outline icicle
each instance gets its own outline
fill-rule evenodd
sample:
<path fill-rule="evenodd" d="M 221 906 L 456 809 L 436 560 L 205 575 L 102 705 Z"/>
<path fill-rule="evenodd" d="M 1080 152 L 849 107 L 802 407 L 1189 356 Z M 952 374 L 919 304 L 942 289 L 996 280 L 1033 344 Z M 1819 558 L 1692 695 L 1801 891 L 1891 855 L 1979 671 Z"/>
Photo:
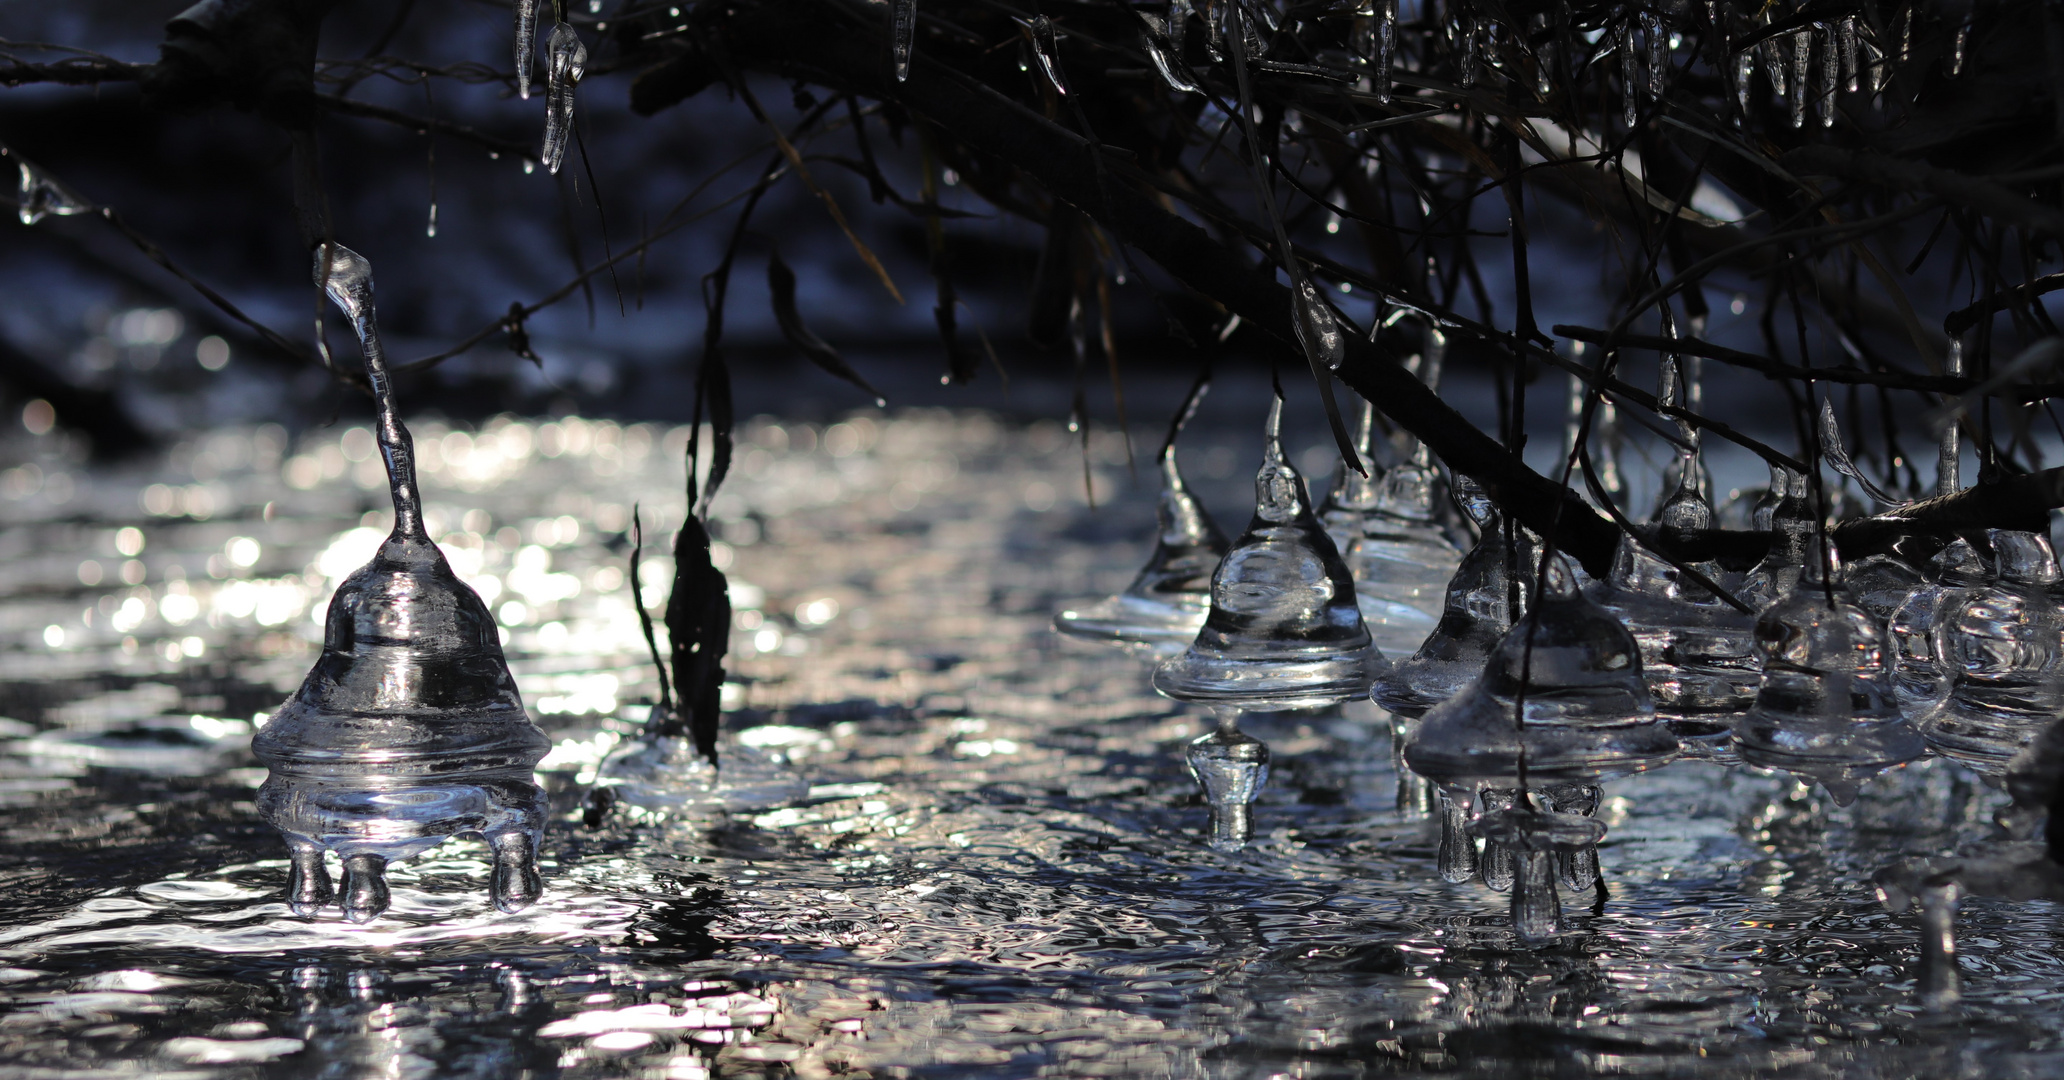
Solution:
<path fill-rule="evenodd" d="M 1654 98 L 1660 98 L 1663 92 L 1668 63 L 1665 52 L 1667 37 L 1660 16 L 1652 12 L 1644 12 L 1640 18 L 1646 41 L 1648 76 L 1647 86 L 1649 95 Z"/>
<path fill-rule="evenodd" d="M 1621 21 L 1617 37 L 1617 47 L 1621 55 L 1622 94 L 1623 100 L 1623 120 L 1630 129 L 1638 123 L 1636 91 L 1639 64 L 1634 49 L 1632 21 Z"/>
<path fill-rule="evenodd" d="M 1958 27 L 1954 36 L 1947 74 L 1951 77 L 1960 76 L 1964 63 L 1970 26 L 1968 22 Z"/>
<path fill-rule="evenodd" d="M 1870 72 L 1870 88 L 1873 96 L 1881 95 L 1889 81 L 1890 71 L 1890 62 L 1884 53 L 1867 38 L 1860 39 L 1861 47 L 1867 57 L 1866 65 Z"/>
<path fill-rule="evenodd" d="M 1392 80 L 1391 75 L 1395 44 L 1397 0 L 1376 0 L 1374 7 L 1374 47 L 1372 85 L 1379 102 L 1389 103 L 1392 92 Z"/>
<path fill-rule="evenodd" d="M 1766 75 L 1772 86 L 1774 96 L 1779 100 L 1783 100 L 1787 94 L 1786 64 L 1783 47 L 1776 37 L 1764 39 L 1758 46 L 1762 54 Z"/>
<path fill-rule="evenodd" d="M 1027 24 L 1032 34 L 1035 56 L 1044 75 L 1057 92 L 1064 95 L 1069 91 L 1060 65 L 1057 37 L 1049 17 L 1039 14 Z"/>
<path fill-rule="evenodd" d="M 1441 829 L 1437 852 L 1437 872 L 1444 881 L 1458 883 L 1469 881 L 1477 875 L 1478 851 L 1474 840 L 1467 831 L 1469 816 L 1467 809 L 1444 793 L 1440 798 Z"/>
<path fill-rule="evenodd" d="M 588 53 L 570 24 L 558 23 L 548 41 L 548 102 L 547 125 L 541 157 L 549 172 L 556 175 L 560 168 L 574 121 L 575 87 L 584 73 Z"/>
<path fill-rule="evenodd" d="M 1344 334 L 1332 309 L 1319 295 L 1316 287 L 1301 267 L 1293 275 L 1293 294 L 1296 318 L 1293 328 L 1300 343 L 1308 355 L 1318 357 L 1329 369 L 1338 370 L 1345 358 Z"/>
<path fill-rule="evenodd" d="M 1204 14 L 1207 31 L 1207 49 L 1214 63 L 1222 62 L 1224 57 L 1220 46 L 1224 39 L 1228 5 L 1234 0 L 1207 0 Z"/>
<path fill-rule="evenodd" d="M 1140 9 L 1135 12 L 1142 23 L 1141 40 L 1143 47 L 1166 84 L 1173 90 L 1192 93 L 1201 92 L 1183 59 L 1182 44 L 1182 25 L 1187 13 L 1186 6 L 1177 1 L 1171 3 L 1166 18 Z"/>
<path fill-rule="evenodd" d="M 426 231 L 426 236 L 433 239 L 437 234 L 437 203 L 433 200 L 429 205 L 428 219 Z"/>
<path fill-rule="evenodd" d="M 1466 13 L 1458 16 L 1457 29 L 1461 37 L 1461 66 L 1459 74 L 1460 85 L 1465 89 L 1472 88 L 1477 79 L 1481 62 L 1480 26 L 1474 14 Z"/>
<path fill-rule="evenodd" d="M 1924 882 L 1918 896 L 1921 931 L 1921 966 L 1917 983 L 1923 1003 L 1931 1007 L 1941 1007 L 1953 1004 L 1960 998 L 1960 976 L 1955 937 L 1955 923 L 1961 890 L 1955 881 Z"/>
<path fill-rule="evenodd" d="M 1937 495 L 1953 494 L 1961 489 L 1959 428 L 1953 417 L 1942 429 L 1939 441 Z M 1952 338 L 1946 364 L 1946 375 L 1961 376 L 1964 368 L 1963 347 L 1960 338 Z"/>
<path fill-rule="evenodd" d="M 20 186 L 18 205 L 18 217 L 23 225 L 36 225 L 46 216 L 71 216 L 94 211 L 95 207 L 36 166 L 14 154 L 19 166 Z"/>
<path fill-rule="evenodd" d="M 1550 75 L 1548 41 L 1551 29 L 1549 17 L 1545 14 L 1535 14 L 1531 20 L 1528 34 L 1521 41 L 1522 50 L 1532 41 L 1539 40 L 1545 42 L 1540 50 L 1531 50 L 1537 95 L 1544 98 L 1553 92 L 1553 83 Z"/>
<path fill-rule="evenodd" d="M 514 61 L 519 94 L 522 99 L 529 100 L 538 0 L 516 0 L 514 15 Z"/>
<path fill-rule="evenodd" d="M 1912 30 L 1914 11 L 1912 7 L 1907 7 L 1901 11 L 1897 61 L 1902 67 L 1910 62 Z"/>
<path fill-rule="evenodd" d="M 1736 96 L 1739 114 L 1738 119 L 1744 119 L 1748 116 L 1751 103 L 1754 66 L 1754 56 L 1751 51 L 1745 50 L 1734 55 L 1733 70 Z"/>
<path fill-rule="evenodd" d="M 1826 30 L 1822 48 L 1822 57 L 1817 108 L 1822 128 L 1832 128 L 1835 116 L 1835 100 L 1839 82 L 1839 74 L 1833 30 Z"/>
<path fill-rule="evenodd" d="M 1810 31 L 1802 30 L 1791 34 L 1792 51 L 1791 56 L 1790 82 L 1792 89 L 1792 127 L 1803 128 L 1808 106 L 1808 82 L 1811 60 L 1812 35 Z"/>
<path fill-rule="evenodd" d="M 316 247 L 316 280 L 333 303 L 345 313 L 362 345 L 368 379 L 377 409 L 376 437 L 386 463 L 392 501 L 396 516 L 395 534 L 412 536 L 421 532 L 421 504 L 418 492 L 412 439 L 398 417 L 376 321 L 370 263 L 363 256 L 333 241 Z"/>
<path fill-rule="evenodd" d="M 892 24 L 892 59 L 895 78 L 899 83 L 908 79 L 913 52 L 917 20 L 917 0 L 890 0 Z"/>
<path fill-rule="evenodd" d="M 1837 25 L 1840 46 L 1839 50 L 1846 90 L 1855 93 L 1860 89 L 1859 74 L 1859 48 L 1855 16 L 1846 16 Z"/>

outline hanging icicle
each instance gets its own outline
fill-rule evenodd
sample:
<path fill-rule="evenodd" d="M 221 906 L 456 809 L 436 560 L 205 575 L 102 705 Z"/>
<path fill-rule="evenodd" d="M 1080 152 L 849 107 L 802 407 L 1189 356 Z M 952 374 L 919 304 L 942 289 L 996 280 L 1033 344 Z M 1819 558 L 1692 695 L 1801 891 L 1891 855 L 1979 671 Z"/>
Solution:
<path fill-rule="evenodd" d="M 917 18 L 917 0 L 891 0 L 892 32 L 891 36 L 893 69 L 896 80 L 902 82 L 908 79 L 913 52 Z"/>
<path fill-rule="evenodd" d="M 1397 9 L 1397 0 L 1374 0 L 1374 52 L 1372 63 L 1371 83 L 1379 102 L 1389 103 L 1392 92 L 1392 67 L 1394 56 Z"/>
<path fill-rule="evenodd" d="M 1187 4 L 1177 1 L 1170 3 L 1166 17 L 1137 8 L 1135 12 L 1141 23 L 1141 44 L 1165 83 L 1175 91 L 1189 93 L 1202 92 L 1183 59 L 1183 25 L 1188 13 Z"/>
<path fill-rule="evenodd" d="M 1651 98 L 1661 98 L 1668 69 L 1666 50 L 1667 36 L 1660 17 L 1653 12 L 1645 11 L 1640 18 L 1645 39 L 1647 68 L 1647 89 Z"/>
<path fill-rule="evenodd" d="M 556 175 L 559 171 L 574 122 L 575 88 L 584 73 L 588 53 L 570 24 L 560 23 L 555 26 L 548 43 L 548 102 L 547 125 L 541 157 L 549 172 Z"/>
<path fill-rule="evenodd" d="M 1809 101 L 1808 83 L 1812 51 L 1812 33 L 1808 30 L 1802 30 L 1791 34 L 1791 64 L 1789 80 L 1792 88 L 1792 126 L 1796 129 L 1804 127 Z"/>
<path fill-rule="evenodd" d="M 1859 43 L 1855 16 L 1846 16 L 1836 24 L 1844 85 L 1848 92 L 1856 92 L 1860 89 L 1859 74 Z"/>
<path fill-rule="evenodd" d="M 1839 85 L 1839 74 L 1834 31 L 1827 27 L 1823 32 L 1822 56 L 1817 107 L 1822 128 L 1831 128 L 1834 124 L 1836 97 Z"/>
<path fill-rule="evenodd" d="M 1623 20 L 1618 27 L 1616 46 L 1621 57 L 1623 120 L 1627 127 L 1632 128 L 1638 123 L 1638 107 L 1636 92 L 1639 76 L 1639 62 L 1634 50 L 1632 20 Z"/>
<path fill-rule="evenodd" d="M 516 0 L 514 12 L 514 46 L 513 55 L 519 96 L 525 100 L 529 100 L 531 80 L 538 0 Z"/>
<path fill-rule="evenodd" d="M 1057 92 L 1064 95 L 1068 93 L 1067 83 L 1060 64 L 1057 35 L 1049 18 L 1044 15 L 1038 15 L 1025 24 L 1031 33 L 1036 60 L 1047 80 Z"/>

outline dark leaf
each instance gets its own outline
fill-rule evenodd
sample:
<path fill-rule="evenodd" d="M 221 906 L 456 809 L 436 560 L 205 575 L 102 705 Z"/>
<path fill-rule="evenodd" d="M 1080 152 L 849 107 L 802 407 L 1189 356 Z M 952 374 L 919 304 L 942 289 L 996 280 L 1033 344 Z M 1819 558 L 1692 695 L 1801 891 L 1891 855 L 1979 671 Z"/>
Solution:
<path fill-rule="evenodd" d="M 812 362 L 825 371 L 858 387 L 874 398 L 877 404 L 886 404 L 883 395 L 854 370 L 831 345 L 819 338 L 804 325 L 797 306 L 797 278 L 776 250 L 769 253 L 768 279 L 774 313 L 783 336 Z"/>

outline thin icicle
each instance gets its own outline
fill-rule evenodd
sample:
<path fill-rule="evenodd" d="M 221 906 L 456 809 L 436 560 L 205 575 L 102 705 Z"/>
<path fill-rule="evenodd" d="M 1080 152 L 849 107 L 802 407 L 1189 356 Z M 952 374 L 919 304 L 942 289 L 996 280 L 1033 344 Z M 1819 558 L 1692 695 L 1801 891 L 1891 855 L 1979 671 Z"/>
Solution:
<path fill-rule="evenodd" d="M 1830 28 L 1824 34 L 1817 109 L 1822 128 L 1832 128 L 1835 117 L 1836 95 L 1840 84 L 1836 53 L 1834 31 Z"/>
<path fill-rule="evenodd" d="M 1035 56 L 1044 75 L 1057 92 L 1064 95 L 1068 93 L 1067 83 L 1060 64 L 1057 36 L 1049 18 L 1043 14 L 1034 17 L 1028 24 L 1033 39 Z"/>
<path fill-rule="evenodd" d="M 37 167 L 14 154 L 19 166 L 20 184 L 18 203 L 18 217 L 23 225 L 35 225 L 47 216 L 70 216 L 92 212 L 96 209 L 92 204 Z"/>
<path fill-rule="evenodd" d="M 1890 64 L 1885 54 L 1868 39 L 1861 39 L 1861 46 L 1867 59 L 1866 65 L 1870 73 L 1870 88 L 1873 96 L 1881 95 L 1889 81 L 1890 71 Z"/>
<path fill-rule="evenodd" d="M 1954 36 L 1947 74 L 1951 77 L 1960 76 L 1964 63 L 1970 26 L 1967 22 L 1958 27 Z"/>
<path fill-rule="evenodd" d="M 1812 33 L 1806 29 L 1791 34 L 1792 44 L 1790 78 L 1792 89 L 1792 125 L 1795 129 L 1804 127 L 1808 104 L 1808 86 L 1812 49 Z"/>
<path fill-rule="evenodd" d="M 1523 41 L 1540 40 L 1545 43 L 1541 49 L 1531 51 L 1535 78 L 1535 87 L 1538 96 L 1545 98 L 1553 92 L 1553 84 L 1550 76 L 1547 40 L 1551 27 L 1547 14 L 1536 14 L 1531 19 L 1529 32 Z"/>
<path fill-rule="evenodd" d="M 1938 466 L 1937 495 L 1953 494 L 1961 489 L 1959 428 L 1953 415 L 1942 429 L 1938 449 Z M 1962 376 L 1964 367 L 1963 345 L 1960 338 L 1952 337 L 1945 367 L 1945 375 Z"/>
<path fill-rule="evenodd" d="M 1205 0 L 1204 16 L 1207 30 L 1207 49 L 1214 63 L 1223 62 L 1223 55 L 1221 45 L 1224 39 L 1227 8 L 1234 0 Z"/>
<path fill-rule="evenodd" d="M 1754 66 L 1754 56 L 1751 51 L 1745 50 L 1736 54 L 1733 59 L 1733 69 L 1736 97 L 1739 113 L 1738 119 L 1745 119 L 1749 113 L 1752 97 Z"/>
<path fill-rule="evenodd" d="M 514 60 L 519 96 L 525 100 L 529 100 L 537 14 L 538 0 L 515 0 L 514 11 Z"/>
<path fill-rule="evenodd" d="M 917 22 L 917 0 L 891 0 L 892 30 L 892 58 L 895 78 L 899 83 L 908 79 L 914 47 L 914 41 Z"/>
<path fill-rule="evenodd" d="M 1653 98 L 1661 98 L 1669 65 L 1665 50 L 1668 36 L 1665 31 L 1660 16 L 1652 12 L 1644 12 L 1640 18 L 1645 38 L 1647 68 L 1647 86 L 1649 95 Z"/>
<path fill-rule="evenodd" d="M 1395 43 L 1397 0 L 1376 0 L 1374 7 L 1374 47 L 1372 85 L 1379 102 L 1389 103 L 1392 91 L 1392 71 Z"/>
<path fill-rule="evenodd" d="M 555 174 L 560 170 L 574 121 L 575 88 L 584 73 L 588 53 L 570 24 L 558 23 L 548 41 L 548 103 L 547 124 L 541 157 L 549 172 Z"/>
<path fill-rule="evenodd" d="M 1781 101 L 1787 96 L 1786 59 L 1783 46 L 1776 37 L 1764 39 L 1758 46 L 1763 58 L 1766 75 L 1772 86 L 1774 96 Z M 1767 25 L 1767 19 L 1761 21 Z"/>
<path fill-rule="evenodd" d="M 1638 122 L 1636 87 L 1639 79 L 1638 60 L 1634 50 L 1632 20 L 1623 20 L 1619 26 L 1616 45 L 1621 55 L 1623 118 L 1626 125 L 1632 129 Z"/>
<path fill-rule="evenodd" d="M 1479 22 L 1473 13 L 1466 12 L 1458 16 L 1457 31 L 1460 37 L 1461 55 L 1459 78 L 1460 84 L 1465 89 L 1472 88 L 1477 80 L 1481 63 L 1480 41 L 1481 37 Z"/>
<path fill-rule="evenodd" d="M 1844 80 L 1847 91 L 1856 92 L 1860 89 L 1859 44 L 1855 16 L 1846 16 L 1837 23 L 1840 46 L 1840 55 Z"/>
<path fill-rule="evenodd" d="M 1179 9 L 1178 4 L 1171 3 L 1167 17 L 1136 9 L 1135 13 L 1142 24 L 1141 39 L 1142 45 L 1166 84 L 1178 92 L 1202 92 L 1182 59 L 1181 28 L 1186 11 Z"/>

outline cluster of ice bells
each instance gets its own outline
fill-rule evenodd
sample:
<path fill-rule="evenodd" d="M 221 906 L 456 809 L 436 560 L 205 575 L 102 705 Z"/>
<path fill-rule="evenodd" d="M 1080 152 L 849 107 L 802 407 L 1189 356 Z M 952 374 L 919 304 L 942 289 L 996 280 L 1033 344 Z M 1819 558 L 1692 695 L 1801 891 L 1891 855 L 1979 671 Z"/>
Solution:
<path fill-rule="evenodd" d="M 1627 536 L 1605 580 L 1590 580 L 1500 513 L 1466 477 L 1455 477 L 1453 503 L 1474 523 L 1475 540 L 1441 515 L 1447 484 L 1416 444 L 1379 477 L 1344 465 L 1330 495 L 1317 508 L 1280 447 L 1281 398 L 1271 408 L 1252 521 L 1229 545 L 1182 482 L 1171 438 L 1161 455 L 1160 533 L 1153 557 L 1125 593 L 1056 616 L 1060 632 L 1153 651 L 1158 692 L 1212 709 L 1217 728 L 1189 745 L 1186 759 L 1212 810 L 1212 846 L 1236 851 L 1253 836 L 1251 804 L 1267 779 L 1268 748 L 1238 727 L 1240 713 L 1317 709 L 1368 696 L 1391 714 L 1402 811 L 1441 817 L 1440 874 L 1510 891 L 1517 934 L 1538 942 L 1564 933 L 1559 890 L 1591 890 L 1598 881 L 1600 783 L 1688 756 L 1791 772 L 1847 805 L 1871 776 L 1934 751 L 1997 778 L 2064 707 L 2064 620 L 2057 563 L 2046 536 L 2000 529 L 1950 543 L 1924 573 L 1889 555 L 1844 566 L 1818 526 L 1805 477 L 1778 466 L 1753 518 L 1775 538 L 1767 557 L 1743 577 L 1709 563 L 1670 563 Z M 1694 452 L 1674 465 L 1652 527 L 1657 534 L 1710 528 L 1709 482 Z M 1365 409 L 1360 449 L 1366 462 L 1373 420 Z"/>

